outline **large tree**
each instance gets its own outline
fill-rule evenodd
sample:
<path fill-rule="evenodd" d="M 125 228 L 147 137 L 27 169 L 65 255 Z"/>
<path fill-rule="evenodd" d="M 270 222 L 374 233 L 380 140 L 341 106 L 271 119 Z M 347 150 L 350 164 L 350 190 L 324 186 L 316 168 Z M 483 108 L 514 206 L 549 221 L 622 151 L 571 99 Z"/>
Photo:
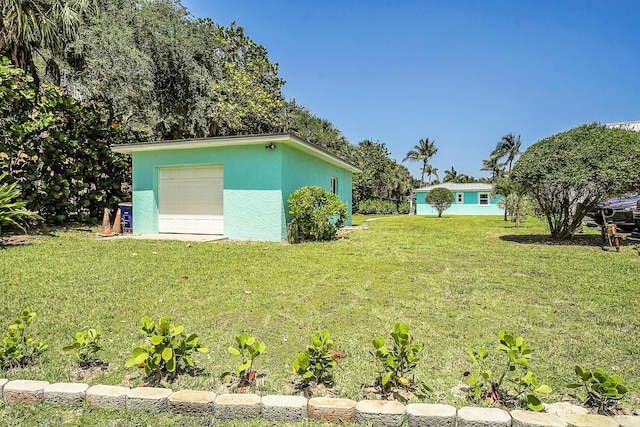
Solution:
<path fill-rule="evenodd" d="M 278 65 L 270 60 L 266 49 L 247 36 L 242 27 L 233 23 L 228 27 L 217 24 L 208 18 L 195 20 L 178 0 L 112 0 L 101 3 L 99 13 L 81 27 L 81 37 L 67 47 L 69 81 L 78 88 L 83 98 L 104 103 L 118 121 L 131 128 L 151 132 L 156 139 L 170 139 L 274 132 L 282 130 L 281 114 L 283 107 L 282 86 L 285 82 L 278 75 Z"/>
<path fill-rule="evenodd" d="M 46 65 L 46 70 L 55 83 L 59 83 L 60 75 L 57 60 L 67 44 L 76 38 L 80 24 L 85 15 L 93 12 L 93 0 L 0 0 L 0 56 L 7 56 L 15 66 L 21 68 L 32 77 L 38 87 L 39 79 L 39 74 L 35 63 L 37 55 Z"/>
<path fill-rule="evenodd" d="M 435 146 L 435 141 L 430 141 L 428 137 L 424 139 L 420 139 L 419 144 L 415 145 L 414 148 L 408 151 L 405 157 L 402 161 L 403 162 L 407 160 L 419 162 L 422 162 L 421 173 L 421 182 L 424 183 L 424 176 L 426 172 L 428 163 L 431 158 L 436 154 L 438 150 Z"/>
<path fill-rule="evenodd" d="M 537 201 L 541 212 L 547 219 L 552 237 L 558 239 L 570 238 L 581 223 L 583 217 L 603 199 L 630 191 L 640 192 L 640 175 L 637 168 L 640 163 L 640 133 L 621 129 L 611 129 L 595 123 L 590 125 L 585 125 L 546 138 L 529 147 L 515 163 L 511 177 L 518 184 L 525 188 Z"/>

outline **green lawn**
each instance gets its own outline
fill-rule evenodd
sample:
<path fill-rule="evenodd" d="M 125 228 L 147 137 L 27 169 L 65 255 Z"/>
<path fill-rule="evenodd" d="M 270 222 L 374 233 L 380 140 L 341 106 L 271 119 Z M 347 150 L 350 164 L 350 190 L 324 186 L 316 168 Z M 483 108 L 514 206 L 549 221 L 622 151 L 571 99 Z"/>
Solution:
<path fill-rule="evenodd" d="M 568 391 L 564 386 L 573 379 L 573 364 L 596 365 L 621 375 L 631 390 L 625 406 L 639 407 L 640 334 L 640 256 L 626 245 L 620 253 L 601 250 L 599 233 L 579 235 L 570 243 L 558 244 L 547 239 L 544 223 L 531 219 L 519 229 L 497 217 L 449 217 L 440 218 L 408 216 L 382 217 L 369 223 L 369 229 L 354 231 L 334 242 L 293 245 L 274 243 L 194 243 L 124 239 L 96 240 L 93 232 L 71 230 L 36 236 L 30 244 L 0 249 L 0 328 L 2 332 L 24 306 L 38 313 L 31 334 L 51 344 L 40 365 L 24 371 L 0 372 L 0 377 L 37 379 L 54 382 L 71 380 L 76 366 L 71 355 L 61 349 L 72 342 L 74 332 L 86 327 L 100 327 L 105 339 L 102 359 L 110 363 L 108 372 L 90 377 L 87 382 L 137 387 L 145 379 L 137 369 L 123 367 L 133 348 L 140 342 L 139 319 L 145 315 L 155 318 L 166 316 L 201 336 L 210 353 L 196 355 L 196 363 L 204 369 L 203 375 L 180 377 L 173 389 L 195 388 L 223 392 L 218 374 L 235 367 L 238 361 L 225 350 L 243 330 L 267 343 L 267 352 L 255 362 L 267 379 L 256 393 L 290 393 L 292 361 L 316 330 L 328 329 L 338 350 L 349 355 L 340 361 L 336 374 L 335 395 L 359 400 L 376 375 L 371 340 L 379 334 L 387 335 L 397 321 L 408 323 L 416 340 L 424 344 L 425 354 L 416 374 L 435 390 L 427 401 L 449 403 L 459 407 L 469 403 L 450 389 L 463 381 L 462 373 L 471 368 L 467 347 L 495 348 L 497 332 L 502 328 L 522 335 L 534 350 L 531 367 L 555 391 L 547 400 L 560 400 Z M 0 417 L 18 418 L 31 411 L 79 421 L 102 411 L 48 409 L 41 406 L 12 408 L 0 403 Z M 160 417 L 152 422 L 170 424 L 176 420 Z M 355 217 L 353 223 L 360 224 L 364 217 Z"/>

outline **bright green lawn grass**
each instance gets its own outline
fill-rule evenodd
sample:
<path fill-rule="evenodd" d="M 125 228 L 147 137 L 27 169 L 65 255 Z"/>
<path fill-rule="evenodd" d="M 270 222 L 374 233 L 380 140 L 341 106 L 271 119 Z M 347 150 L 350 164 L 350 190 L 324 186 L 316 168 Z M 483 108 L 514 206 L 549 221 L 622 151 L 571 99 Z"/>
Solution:
<path fill-rule="evenodd" d="M 416 375 L 427 382 L 435 392 L 427 401 L 449 403 L 459 407 L 469 403 L 451 389 L 464 380 L 461 373 L 472 368 L 466 348 L 481 346 L 494 349 L 500 328 L 522 335 L 534 350 L 531 367 L 555 391 L 547 400 L 561 399 L 568 391 L 564 386 L 573 380 L 573 364 L 597 365 L 622 376 L 631 391 L 626 406 L 639 407 L 640 373 L 640 256 L 628 246 L 619 253 L 601 250 L 599 233 L 578 236 L 571 242 L 559 245 L 549 240 L 543 223 L 532 219 L 519 229 L 497 217 L 456 217 L 392 216 L 370 221 L 368 230 L 357 230 L 334 242 L 293 245 L 274 243 L 194 243 L 124 239 L 96 240 L 94 233 L 67 230 L 38 236 L 28 245 L 0 249 L 0 332 L 26 306 L 39 313 L 31 334 L 51 344 L 40 365 L 25 371 L 0 372 L 0 377 L 46 380 L 52 382 L 69 381 L 76 366 L 72 356 L 61 349 L 72 342 L 74 332 L 87 327 L 100 327 L 106 348 L 100 356 L 110 364 L 109 370 L 87 382 L 137 387 L 145 379 L 137 369 L 123 367 L 133 348 L 140 342 L 139 319 L 145 315 L 155 318 L 166 316 L 201 336 L 210 353 L 196 355 L 195 363 L 204 369 L 204 375 L 180 377 L 173 389 L 209 389 L 221 393 L 219 374 L 235 367 L 238 361 L 225 350 L 243 330 L 267 343 L 267 352 L 256 361 L 258 370 L 266 375 L 266 382 L 256 393 L 290 393 L 292 361 L 316 330 L 327 329 L 334 339 L 336 348 L 349 356 L 340 361 L 336 374 L 336 395 L 358 400 L 363 397 L 362 389 L 374 381 L 376 368 L 370 352 L 373 337 L 387 335 L 397 321 L 408 323 L 416 340 L 424 344 L 425 352 Z M 15 416 L 22 410 L 0 405 L 0 415 Z M 354 224 L 361 224 L 365 217 L 354 217 Z"/>

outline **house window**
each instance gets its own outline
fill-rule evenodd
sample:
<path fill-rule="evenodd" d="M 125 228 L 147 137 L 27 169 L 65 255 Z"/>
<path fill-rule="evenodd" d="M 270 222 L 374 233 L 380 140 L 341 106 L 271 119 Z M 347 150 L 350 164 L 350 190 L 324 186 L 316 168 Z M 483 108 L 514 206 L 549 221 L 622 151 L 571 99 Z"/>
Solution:
<path fill-rule="evenodd" d="M 338 195 L 338 179 L 335 177 L 331 177 L 331 193 Z"/>
<path fill-rule="evenodd" d="M 482 206 L 486 206 L 490 205 L 490 202 L 489 193 L 479 193 L 479 205 Z"/>
<path fill-rule="evenodd" d="M 463 204 L 464 202 L 464 193 L 456 193 L 457 197 L 457 203 L 459 204 Z"/>

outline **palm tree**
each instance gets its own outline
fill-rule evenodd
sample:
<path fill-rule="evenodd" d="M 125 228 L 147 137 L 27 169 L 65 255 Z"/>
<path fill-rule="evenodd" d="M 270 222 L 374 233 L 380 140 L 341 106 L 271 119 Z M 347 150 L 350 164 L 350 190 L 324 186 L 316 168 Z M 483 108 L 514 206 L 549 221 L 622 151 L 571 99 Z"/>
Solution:
<path fill-rule="evenodd" d="M 403 162 L 407 160 L 415 161 L 419 161 L 423 163 L 421 170 L 421 182 L 425 183 L 424 182 L 424 177 L 429 160 L 436 154 L 438 150 L 435 146 L 435 141 L 430 141 L 429 138 L 424 139 L 420 139 L 419 144 L 415 145 L 413 149 L 408 151 L 406 157 L 401 161 Z"/>
<path fill-rule="evenodd" d="M 73 40 L 77 35 L 79 27 L 84 15 L 93 11 L 94 0 L 0 0 L 0 56 L 7 56 L 15 66 L 21 68 L 33 77 L 35 82 L 40 83 L 34 60 L 36 54 L 42 57 L 45 61 L 48 73 L 53 75 L 55 80 L 59 80 L 59 69 L 53 57 L 61 55 L 67 43 Z M 50 58 L 45 58 L 45 50 L 50 54 Z"/>
<path fill-rule="evenodd" d="M 433 165 L 427 164 L 424 169 L 424 173 L 426 173 L 429 180 L 430 181 L 431 181 L 431 177 L 434 176 L 437 178 L 435 179 L 439 179 L 438 171 L 439 169 L 432 166 Z"/>
<path fill-rule="evenodd" d="M 458 172 L 454 169 L 453 165 L 450 170 L 446 170 L 444 175 L 443 182 L 451 182 L 455 181 L 458 177 Z"/>
<path fill-rule="evenodd" d="M 521 142 L 521 138 L 519 134 L 516 138 L 513 134 L 509 133 L 509 134 L 503 136 L 500 142 L 496 146 L 496 147 L 491 154 L 490 157 L 495 157 L 499 159 L 506 156 L 507 160 L 505 161 L 505 165 L 508 164 L 508 172 L 511 173 L 512 164 L 515 158 L 520 152 Z"/>
<path fill-rule="evenodd" d="M 505 164 L 499 162 L 499 157 L 490 156 L 488 160 L 482 160 L 483 166 L 480 170 L 490 171 L 492 175 L 491 177 L 491 181 L 495 181 L 495 180 L 504 176 L 505 172 L 504 168 Z"/>

